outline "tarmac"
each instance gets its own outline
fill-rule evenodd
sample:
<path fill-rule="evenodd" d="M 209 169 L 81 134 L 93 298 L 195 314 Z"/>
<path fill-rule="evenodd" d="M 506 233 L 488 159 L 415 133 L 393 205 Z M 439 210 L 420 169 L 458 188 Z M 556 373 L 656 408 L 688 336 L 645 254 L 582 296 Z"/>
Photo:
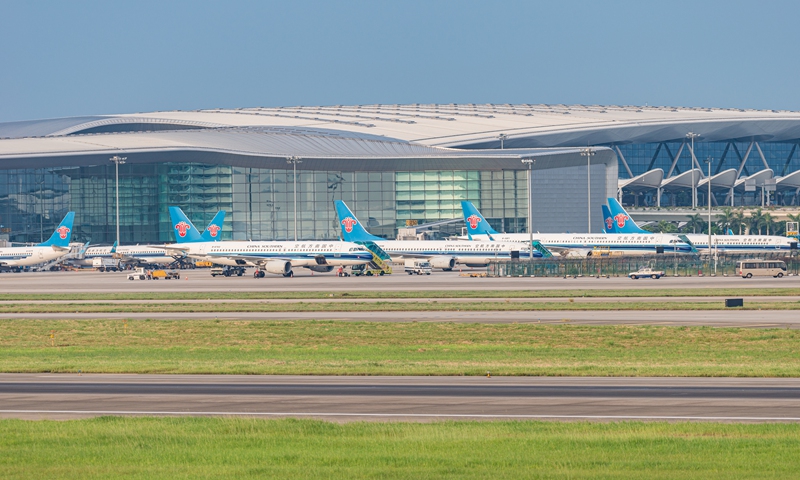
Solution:
<path fill-rule="evenodd" d="M 148 375 L 2 374 L 0 378 L 0 417 L 32 419 L 65 419 L 112 415 L 197 416 L 237 416 L 266 418 L 297 417 L 344 421 L 521 420 L 662 421 L 800 422 L 800 379 L 726 378 L 605 378 L 583 377 L 356 377 L 280 376 Z"/>

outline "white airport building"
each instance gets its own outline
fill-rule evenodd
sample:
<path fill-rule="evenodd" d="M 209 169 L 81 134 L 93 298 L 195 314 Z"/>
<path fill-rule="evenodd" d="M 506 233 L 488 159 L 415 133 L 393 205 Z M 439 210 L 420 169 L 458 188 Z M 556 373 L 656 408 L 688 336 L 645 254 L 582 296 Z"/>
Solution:
<path fill-rule="evenodd" d="M 293 239 L 296 209 L 298 236 L 302 239 L 334 239 L 339 235 L 332 200 L 344 199 L 375 234 L 391 238 L 404 226 L 460 218 L 460 201 L 470 199 L 499 231 L 526 231 L 528 166 L 532 168 L 533 229 L 542 232 L 585 232 L 590 212 L 592 232 L 603 229 L 599 206 L 610 196 L 620 196 L 626 204 L 674 206 L 706 205 L 707 184 L 711 181 L 714 205 L 760 205 L 761 188 L 772 192 L 772 202 L 797 206 L 800 186 L 800 112 L 702 108 L 576 105 L 417 104 L 220 109 L 105 115 L 0 123 L 0 238 L 16 242 L 39 242 L 70 209 L 76 211 L 74 241 L 111 242 L 115 236 L 116 167 L 119 175 L 121 237 L 124 243 L 164 242 L 173 239 L 166 207 L 178 204 L 197 224 L 205 224 L 219 208 L 230 212 L 223 239 Z M 112 157 L 125 158 L 121 165 L 108 160 Z"/>

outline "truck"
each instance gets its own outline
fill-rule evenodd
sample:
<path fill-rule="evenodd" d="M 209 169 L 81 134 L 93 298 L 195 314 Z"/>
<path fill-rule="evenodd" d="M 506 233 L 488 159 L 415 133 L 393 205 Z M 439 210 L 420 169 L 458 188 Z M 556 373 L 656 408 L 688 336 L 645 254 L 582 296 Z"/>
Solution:
<path fill-rule="evenodd" d="M 122 270 L 119 259 L 111 258 L 99 257 L 95 257 L 92 261 L 92 267 L 96 269 L 101 272 L 108 271 L 115 271 Z"/>
<path fill-rule="evenodd" d="M 127 279 L 132 281 L 135 280 L 144 280 L 149 279 L 149 273 L 143 268 L 141 267 L 127 274 Z"/>
<path fill-rule="evenodd" d="M 168 280 L 171 279 L 180 279 L 180 272 L 173 270 L 152 270 L 150 272 L 149 279 L 155 280 L 162 279 Z"/>
<path fill-rule="evenodd" d="M 405 262 L 405 272 L 411 275 L 430 275 L 432 270 L 431 265 L 427 260 L 413 259 L 406 259 Z"/>
<path fill-rule="evenodd" d="M 226 266 L 224 267 L 212 267 L 210 270 L 211 277 L 222 276 L 228 277 L 233 276 L 243 276 L 245 272 L 245 267 L 238 267 Z"/>
<path fill-rule="evenodd" d="M 655 270 L 649 267 L 643 267 L 638 270 L 634 272 L 629 273 L 628 277 L 632 279 L 647 278 L 658 279 L 664 276 L 666 272 L 658 270 Z"/>

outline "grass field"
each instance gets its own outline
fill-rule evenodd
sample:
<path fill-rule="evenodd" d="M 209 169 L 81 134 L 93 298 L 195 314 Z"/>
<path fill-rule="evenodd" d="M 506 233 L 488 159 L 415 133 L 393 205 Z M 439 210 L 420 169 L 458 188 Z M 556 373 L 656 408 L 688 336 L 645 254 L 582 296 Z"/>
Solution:
<path fill-rule="evenodd" d="M 277 374 L 363 375 L 484 375 L 488 370 L 497 375 L 686 376 L 747 376 L 800 377 L 800 331 L 785 329 L 758 330 L 737 328 L 505 324 L 410 323 L 311 321 L 164 321 L 146 320 L 125 322 L 116 320 L 6 320 L 0 321 L 0 372 L 78 372 Z"/>
<path fill-rule="evenodd" d="M 630 478 L 668 479 L 796 478 L 800 467 L 800 426 L 795 424 L 609 423 L 482 422 L 412 423 L 358 423 L 336 424 L 311 420 L 266 420 L 199 418 L 103 418 L 59 422 L 0 420 L 0 477 L 5 479 L 26 478 L 254 478 L 561 478 L 623 479 Z"/>
<path fill-rule="evenodd" d="M 57 300 L 188 300 L 217 299 L 318 299 L 334 297 L 355 298 L 420 298 L 420 291 L 352 291 L 344 288 L 340 290 L 283 292 L 268 291 L 256 292 L 143 292 L 121 293 L 102 293 L 28 294 L 6 293 L 0 295 L 0 301 Z M 435 290 L 424 292 L 425 298 L 435 299 L 440 298 L 566 298 L 579 296 L 584 297 L 649 297 L 654 295 L 668 297 L 684 296 L 689 297 L 724 297 L 728 296 L 745 297 L 754 295 L 765 296 L 800 296 L 800 288 L 770 288 L 764 289 L 742 288 L 672 288 L 666 287 L 658 289 L 614 289 L 610 290 L 596 289 L 576 290 L 572 289 L 552 290 Z"/>
<path fill-rule="evenodd" d="M 540 301 L 536 302 L 508 301 L 437 302 L 433 299 L 407 302 L 376 301 L 372 302 L 306 302 L 300 301 L 284 303 L 228 303 L 224 302 L 206 303 L 133 303 L 129 304 L 75 303 L 34 304 L 20 303 L 0 304 L 0 313 L 148 313 L 169 312 L 190 314 L 196 312 L 210 313 L 241 312 L 361 312 L 482 311 L 579 311 L 606 310 L 647 311 L 726 310 L 722 300 L 714 302 L 704 301 L 695 302 L 683 301 L 666 302 L 656 301 L 606 301 L 590 302 Z M 760 301 L 756 302 L 748 301 L 744 307 L 737 307 L 738 310 L 800 310 L 800 301 Z"/>

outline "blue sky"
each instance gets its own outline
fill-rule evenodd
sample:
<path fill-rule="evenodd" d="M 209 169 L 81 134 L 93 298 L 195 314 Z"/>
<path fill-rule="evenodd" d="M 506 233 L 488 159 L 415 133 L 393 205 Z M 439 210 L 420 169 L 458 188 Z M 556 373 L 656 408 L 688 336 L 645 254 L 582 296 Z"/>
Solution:
<path fill-rule="evenodd" d="M 289 1 L 281 2 L 139 1 L 3 2 L 0 20 L 0 122 L 65 116 L 197 108 L 387 103 L 531 103 L 673 105 L 800 110 L 799 5 L 796 1 L 594 1 L 507 2 L 435 1 Z"/>

